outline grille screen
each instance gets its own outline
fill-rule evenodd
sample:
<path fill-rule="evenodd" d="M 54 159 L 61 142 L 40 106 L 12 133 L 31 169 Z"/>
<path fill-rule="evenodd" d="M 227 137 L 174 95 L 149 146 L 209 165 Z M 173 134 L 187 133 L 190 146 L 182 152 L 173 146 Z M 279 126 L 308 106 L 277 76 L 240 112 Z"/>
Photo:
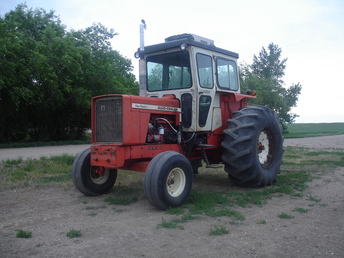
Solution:
<path fill-rule="evenodd" d="M 103 143 L 122 143 L 122 113 L 123 115 L 122 106 L 122 97 L 113 97 L 111 98 L 102 98 L 96 100 L 95 115 L 95 119 L 96 127 L 95 125 L 96 133 L 96 142 Z"/>

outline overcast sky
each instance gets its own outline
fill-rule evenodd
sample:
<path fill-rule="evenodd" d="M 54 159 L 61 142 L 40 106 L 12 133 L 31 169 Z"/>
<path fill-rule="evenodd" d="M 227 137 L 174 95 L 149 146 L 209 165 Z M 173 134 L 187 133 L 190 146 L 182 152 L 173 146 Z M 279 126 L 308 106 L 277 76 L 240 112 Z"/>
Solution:
<path fill-rule="evenodd" d="M 192 33 L 214 40 L 216 46 L 239 53 L 239 62 L 252 63 L 253 55 L 258 55 L 262 47 L 266 48 L 271 41 L 282 49 L 282 58 L 288 58 L 286 72 L 284 79 L 286 87 L 296 83 L 300 82 L 303 88 L 294 112 L 300 116 L 296 121 L 301 123 L 326 122 L 344 122 L 344 83 L 342 78 L 344 73 L 344 0 L 338 0 L 234 0 L 214 0 L 210 1 L 176 0 L 165 1 L 161 0 L 62 0 L 25 0 L 29 8 L 42 8 L 48 11 L 54 10 L 68 30 L 76 30 L 85 28 L 98 21 L 109 28 L 113 28 L 119 35 L 112 40 L 112 47 L 126 57 L 131 59 L 135 68 L 134 73 L 138 79 L 138 61 L 132 56 L 139 46 L 139 25 L 142 18 L 146 21 L 145 44 L 149 45 L 163 42 L 166 37 L 177 34 L 186 33 Z M 24 1 L 16 0 L 0 0 L 0 12 L 2 16 Z"/>

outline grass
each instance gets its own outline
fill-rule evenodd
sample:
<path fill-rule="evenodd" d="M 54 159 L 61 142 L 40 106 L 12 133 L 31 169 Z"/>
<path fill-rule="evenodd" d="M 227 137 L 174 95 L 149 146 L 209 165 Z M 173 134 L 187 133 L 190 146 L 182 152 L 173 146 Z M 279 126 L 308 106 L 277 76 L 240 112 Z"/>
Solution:
<path fill-rule="evenodd" d="M 74 229 L 72 229 L 68 232 L 67 232 L 66 236 L 69 238 L 76 238 L 81 237 L 82 234 L 80 233 L 82 232 Z"/>
<path fill-rule="evenodd" d="M 320 202 L 321 200 L 322 199 L 318 199 L 310 195 L 311 196 L 308 196 L 307 200 L 315 202 Z"/>
<path fill-rule="evenodd" d="M 163 218 L 162 217 L 162 222 L 156 226 L 158 227 L 156 228 L 177 228 L 182 230 L 185 228 L 182 226 L 177 224 L 177 222 L 173 221 L 174 220 L 168 221 Z"/>
<path fill-rule="evenodd" d="M 16 237 L 19 238 L 31 238 L 32 236 L 32 232 L 25 231 L 21 229 L 16 230 L 17 232 Z"/>
<path fill-rule="evenodd" d="M 255 223 L 259 224 L 263 224 L 263 225 L 267 224 L 267 221 L 265 220 L 260 220 Z"/>
<path fill-rule="evenodd" d="M 224 226 L 215 226 L 215 229 L 210 231 L 209 235 L 215 235 L 215 236 L 227 234 L 229 233 L 229 229 L 228 231 Z"/>
<path fill-rule="evenodd" d="M 294 211 L 301 213 L 305 213 L 311 210 L 308 209 L 302 208 L 295 208 Z"/>
<path fill-rule="evenodd" d="M 104 205 L 101 206 L 89 206 L 85 207 L 85 210 L 92 210 L 105 209 L 108 207 Z"/>
<path fill-rule="evenodd" d="M 333 135 L 337 135 L 344 134 L 344 123 L 296 123 L 294 124 L 288 125 L 287 131 L 289 132 L 285 133 L 284 132 L 284 137 L 287 138 L 296 138 L 313 137 L 322 136 Z"/>
<path fill-rule="evenodd" d="M 4 160 L 0 162 L 0 168 L 1 172 L 0 177 L 0 189 L 32 185 L 30 186 L 38 186 L 48 184 L 53 185 L 70 186 L 73 184 L 71 178 L 71 167 L 75 156 L 74 156 L 64 154 L 50 158 L 42 157 L 38 160 L 34 159 L 27 159 L 25 160 L 21 158 Z"/>
<path fill-rule="evenodd" d="M 126 172 L 121 173 L 122 175 L 119 175 L 118 182 L 112 193 L 109 197 L 105 198 L 104 201 L 111 205 L 129 205 L 133 203 L 138 201 L 137 197 L 142 189 L 142 185 L 141 182 L 135 180 L 142 178 L 140 177 L 135 177 L 135 175 L 140 176 L 141 173 L 133 172 L 126 171 Z M 130 184 L 125 185 L 121 182 L 126 179 L 123 179 L 123 176 L 126 178 L 128 175 L 130 179 L 126 182 Z"/>
<path fill-rule="evenodd" d="M 280 213 L 282 214 L 278 214 L 278 217 L 282 219 L 292 219 L 295 217 L 286 213 Z"/>

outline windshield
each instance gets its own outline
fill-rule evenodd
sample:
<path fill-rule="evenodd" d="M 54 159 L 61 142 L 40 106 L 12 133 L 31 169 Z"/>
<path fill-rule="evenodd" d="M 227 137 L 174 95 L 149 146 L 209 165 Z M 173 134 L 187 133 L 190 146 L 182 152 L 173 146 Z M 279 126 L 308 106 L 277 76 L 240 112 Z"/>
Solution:
<path fill-rule="evenodd" d="M 188 88 L 192 86 L 192 83 L 190 71 L 190 60 L 188 51 L 180 51 L 166 54 L 151 56 L 147 57 L 147 83 L 148 91 L 154 91 L 175 89 Z"/>

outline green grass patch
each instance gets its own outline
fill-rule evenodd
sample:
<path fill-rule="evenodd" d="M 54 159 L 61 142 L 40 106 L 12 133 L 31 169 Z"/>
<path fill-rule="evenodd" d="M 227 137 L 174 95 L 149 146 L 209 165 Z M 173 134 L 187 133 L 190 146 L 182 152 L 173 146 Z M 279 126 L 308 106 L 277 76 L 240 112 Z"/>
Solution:
<path fill-rule="evenodd" d="M 307 200 L 315 202 L 320 202 L 321 200 L 322 199 L 318 199 L 310 195 L 311 196 L 308 196 Z"/>
<path fill-rule="evenodd" d="M 162 217 L 162 222 L 156 226 L 158 227 L 156 228 L 177 228 L 182 230 L 185 228 L 182 226 L 177 224 L 177 222 L 173 221 L 174 220 L 168 221 L 163 218 Z"/>
<path fill-rule="evenodd" d="M 102 205 L 104 206 L 89 206 L 85 207 L 85 210 L 92 210 L 105 209 L 108 207 L 106 206 Z"/>
<path fill-rule="evenodd" d="M 189 221 L 198 219 L 200 217 L 196 216 L 195 216 L 190 213 L 186 214 L 184 214 L 179 218 L 172 219 L 168 221 L 163 218 L 162 219 L 162 223 L 158 224 L 157 227 L 158 228 L 175 228 L 184 229 L 184 226 L 178 224 L 183 223 L 185 223 Z"/>
<path fill-rule="evenodd" d="M 260 224 L 264 224 L 262 225 L 267 224 L 267 221 L 265 220 L 260 220 L 255 223 Z"/>
<path fill-rule="evenodd" d="M 115 194 L 118 195 L 129 195 L 134 194 L 138 191 L 137 187 L 133 186 L 124 185 L 120 183 L 119 183 L 114 190 Z M 141 188 L 141 185 L 140 186 Z"/>
<path fill-rule="evenodd" d="M 21 158 L 15 159 L 11 159 L 3 160 L 2 162 L 3 166 L 8 167 L 10 167 L 18 165 L 23 162 L 23 158 L 19 157 Z"/>
<path fill-rule="evenodd" d="M 217 206 L 219 205 L 223 206 L 227 206 L 230 205 L 229 201 L 227 197 L 220 193 L 198 192 L 200 191 L 192 190 L 189 200 L 189 202 L 190 212 L 194 214 L 200 214 L 202 213 L 214 211 Z"/>
<path fill-rule="evenodd" d="M 179 218 L 174 219 L 170 220 L 173 221 L 175 223 L 185 223 L 189 221 L 198 219 L 200 217 L 196 216 L 195 216 L 190 213 L 186 214 L 184 214 Z"/>
<path fill-rule="evenodd" d="M 54 162 L 58 164 L 65 164 L 63 165 L 71 166 L 72 165 L 75 158 L 75 156 L 68 155 L 66 154 L 61 154 L 63 155 L 55 156 L 51 157 L 50 159 Z"/>
<path fill-rule="evenodd" d="M 292 211 L 295 211 L 301 213 L 305 213 L 311 210 L 303 208 L 296 208 Z"/>
<path fill-rule="evenodd" d="M 181 223 L 187 222 L 188 221 L 197 219 L 198 217 L 193 215 L 189 213 L 187 214 L 183 214 L 180 220 Z"/>
<path fill-rule="evenodd" d="M 278 214 L 278 217 L 282 219 L 292 219 L 295 217 L 286 213 L 280 213 L 282 214 Z"/>
<path fill-rule="evenodd" d="M 32 236 L 32 232 L 25 231 L 21 229 L 17 229 L 19 230 L 15 230 L 17 231 L 16 236 L 18 238 L 31 238 Z"/>
<path fill-rule="evenodd" d="M 0 188 L 3 189 L 14 187 L 29 186 L 38 186 L 48 184 L 64 186 L 70 186 L 73 184 L 71 178 L 71 167 L 75 156 L 71 156 L 63 154 L 63 155 L 52 157 L 51 158 L 43 157 L 39 159 L 27 159 L 25 160 L 21 158 L 13 160 L 5 160 L 0 163 L 0 168 L 1 172 L 0 179 Z"/>
<path fill-rule="evenodd" d="M 224 226 L 215 226 L 215 229 L 210 231 L 209 235 L 213 235 L 215 236 L 227 234 L 229 233 L 229 229 L 228 231 Z"/>
<path fill-rule="evenodd" d="M 76 238 L 81 237 L 82 234 L 80 233 L 82 232 L 74 229 L 72 229 L 68 232 L 67 232 L 66 236 L 69 238 Z"/>
<path fill-rule="evenodd" d="M 113 208 L 113 212 L 114 211 L 117 213 L 121 213 L 127 211 L 124 209 Z"/>
<path fill-rule="evenodd" d="M 181 207 L 177 207 L 175 208 L 171 208 L 166 211 L 167 214 L 179 215 L 184 213 L 185 211 L 185 209 Z"/>

